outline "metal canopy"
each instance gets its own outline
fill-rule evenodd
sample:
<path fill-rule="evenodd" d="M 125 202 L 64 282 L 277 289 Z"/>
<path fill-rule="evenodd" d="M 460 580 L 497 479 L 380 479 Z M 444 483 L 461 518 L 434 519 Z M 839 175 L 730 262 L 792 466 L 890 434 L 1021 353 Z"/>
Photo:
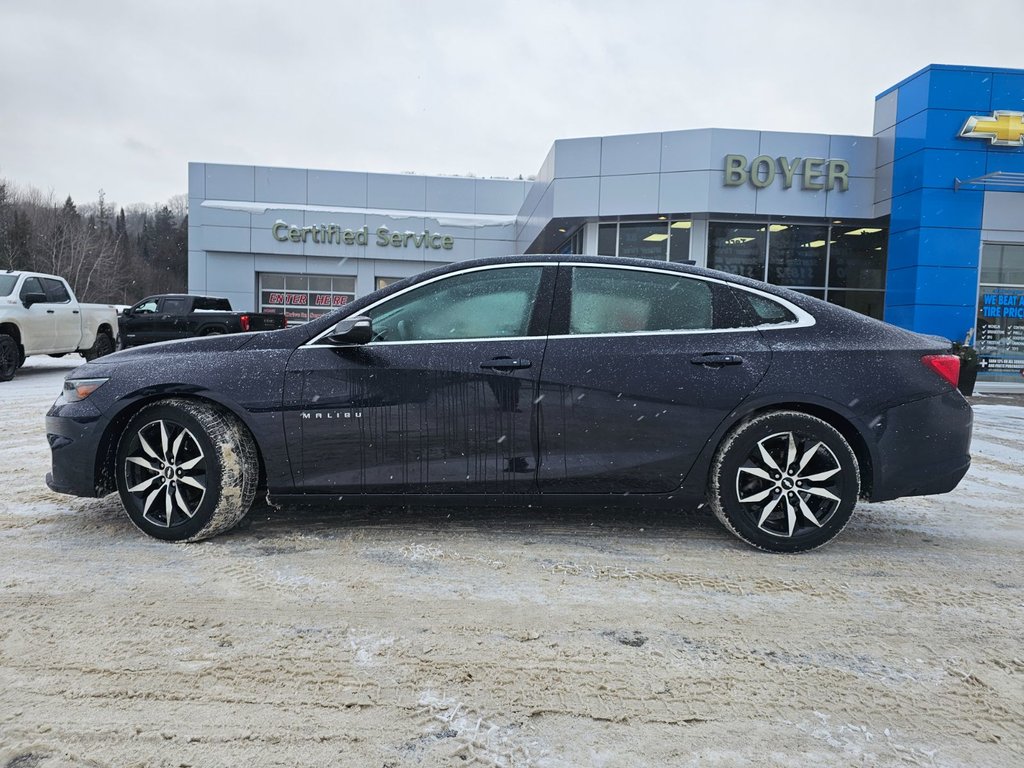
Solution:
<path fill-rule="evenodd" d="M 997 186 L 1011 188 L 1011 191 L 1024 191 L 1024 172 L 1011 172 L 997 171 L 971 179 L 963 180 L 956 178 L 954 182 L 954 190 L 956 191 L 965 186 L 982 187 Z"/>

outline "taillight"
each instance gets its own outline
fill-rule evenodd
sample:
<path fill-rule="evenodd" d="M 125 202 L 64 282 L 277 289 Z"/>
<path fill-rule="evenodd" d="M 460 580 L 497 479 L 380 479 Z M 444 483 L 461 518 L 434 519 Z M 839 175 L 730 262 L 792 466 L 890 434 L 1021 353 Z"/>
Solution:
<path fill-rule="evenodd" d="M 283 319 L 283 321 L 282 328 L 286 328 L 288 324 L 288 320 L 286 315 Z"/>
<path fill-rule="evenodd" d="M 921 358 L 922 363 L 929 367 L 955 387 L 958 383 L 960 364 L 960 358 L 955 355 L 926 355 Z"/>
<path fill-rule="evenodd" d="M 250 329 L 250 319 L 248 315 L 240 315 L 240 321 L 241 327 L 243 332 L 248 332 Z"/>

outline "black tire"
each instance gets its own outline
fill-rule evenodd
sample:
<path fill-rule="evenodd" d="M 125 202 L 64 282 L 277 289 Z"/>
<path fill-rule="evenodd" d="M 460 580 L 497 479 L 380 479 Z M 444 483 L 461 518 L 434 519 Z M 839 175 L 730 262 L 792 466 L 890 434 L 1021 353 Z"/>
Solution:
<path fill-rule="evenodd" d="M 727 529 L 754 548 L 775 552 L 795 553 L 820 547 L 839 534 L 849 521 L 860 493 L 859 467 L 855 454 L 843 436 L 827 422 L 800 412 L 776 411 L 760 415 L 735 427 L 722 441 L 713 461 L 709 486 L 709 503 L 714 513 Z"/>
<path fill-rule="evenodd" d="M 86 361 L 91 361 L 100 357 L 113 353 L 115 349 L 114 339 L 107 331 L 98 332 L 93 346 L 81 353 Z"/>
<path fill-rule="evenodd" d="M 115 470 L 118 491 L 127 515 L 140 530 L 158 539 L 173 541 L 197 541 L 214 536 L 235 526 L 247 513 L 255 496 L 259 467 L 255 443 L 248 431 L 234 415 L 207 404 L 183 399 L 168 399 L 145 407 L 129 423 L 117 448 Z"/>
<path fill-rule="evenodd" d="M 7 381 L 11 380 L 24 361 L 20 348 L 14 338 L 6 334 L 0 334 L 0 381 Z"/>
<path fill-rule="evenodd" d="M 51 356 L 49 357 L 58 359 L 63 357 L 68 353 L 53 353 L 48 355 Z"/>
<path fill-rule="evenodd" d="M 226 331 L 222 329 L 218 328 L 213 328 L 204 332 L 201 336 L 212 336 L 225 335 Z"/>

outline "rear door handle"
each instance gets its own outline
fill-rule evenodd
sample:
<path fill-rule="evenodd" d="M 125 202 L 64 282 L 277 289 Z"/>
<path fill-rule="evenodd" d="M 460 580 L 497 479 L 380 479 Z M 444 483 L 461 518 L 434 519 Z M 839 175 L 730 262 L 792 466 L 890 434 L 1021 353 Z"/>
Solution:
<path fill-rule="evenodd" d="M 705 353 L 691 357 L 690 362 L 696 365 L 715 368 L 731 365 L 741 365 L 744 361 L 741 356 L 734 354 L 712 353 Z"/>
<path fill-rule="evenodd" d="M 49 314 L 53 314 L 56 312 L 53 310 L 46 310 L 46 313 Z"/>
<path fill-rule="evenodd" d="M 484 369 L 502 371 L 508 371 L 531 368 L 532 364 L 530 360 L 516 358 L 500 357 L 480 363 L 480 368 Z"/>

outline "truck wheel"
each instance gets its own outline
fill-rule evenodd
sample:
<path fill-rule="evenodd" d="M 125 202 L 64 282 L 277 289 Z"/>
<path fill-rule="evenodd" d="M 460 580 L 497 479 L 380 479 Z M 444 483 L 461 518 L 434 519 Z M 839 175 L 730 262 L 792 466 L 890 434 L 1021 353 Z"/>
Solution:
<path fill-rule="evenodd" d="M 209 336 L 224 335 L 225 331 L 222 329 L 217 328 L 213 328 L 206 331 L 201 335 L 205 336 Z"/>
<path fill-rule="evenodd" d="M 12 379 L 20 366 L 24 359 L 18 345 L 10 335 L 0 335 L 0 381 L 8 381 Z"/>
<path fill-rule="evenodd" d="M 259 471 L 256 447 L 251 435 L 233 415 L 209 405 L 182 399 L 168 399 L 144 408 L 128 424 L 117 450 L 115 467 L 117 487 L 125 510 L 131 520 L 140 530 L 157 539 L 192 542 L 208 538 L 235 526 L 249 510 L 255 494 Z"/>
<path fill-rule="evenodd" d="M 114 341 L 110 334 L 106 332 L 99 332 L 93 346 L 87 350 L 83 351 L 82 355 L 87 362 L 106 355 L 110 354 L 115 351 Z"/>

